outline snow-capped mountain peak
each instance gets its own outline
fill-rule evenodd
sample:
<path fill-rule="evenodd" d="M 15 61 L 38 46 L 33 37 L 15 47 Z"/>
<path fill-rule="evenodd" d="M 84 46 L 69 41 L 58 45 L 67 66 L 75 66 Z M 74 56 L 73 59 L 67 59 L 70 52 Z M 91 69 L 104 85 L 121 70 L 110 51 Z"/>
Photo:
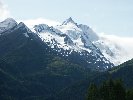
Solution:
<path fill-rule="evenodd" d="M 45 24 L 38 24 L 40 25 L 36 25 L 32 28 L 36 31 L 35 32 L 39 33 L 44 31 L 49 30 L 49 26 Z"/>
<path fill-rule="evenodd" d="M 95 46 L 93 42 L 99 40 L 99 36 L 89 27 L 86 25 L 79 24 L 81 25 L 79 25 L 73 21 L 71 17 L 64 21 L 62 25 L 59 25 L 51 27 L 45 24 L 41 24 L 37 25 L 34 26 L 34 29 L 38 35 L 42 40 L 45 43 L 52 48 L 52 49 L 61 54 L 65 57 L 67 57 L 73 54 L 73 52 L 75 52 L 79 55 L 82 55 L 83 59 L 86 59 L 88 64 L 93 62 L 87 58 L 86 57 L 94 58 L 96 61 L 92 63 L 96 63 L 94 65 L 96 64 L 97 67 L 102 68 L 102 66 L 100 65 L 98 66 L 97 64 L 100 62 L 104 62 L 105 66 L 104 67 L 105 69 L 109 67 L 111 67 L 114 65 L 109 65 L 110 63 L 104 56 L 101 52 L 100 49 Z M 63 50 L 65 51 L 62 51 Z M 70 52 L 67 52 L 68 51 Z"/>
<path fill-rule="evenodd" d="M 12 18 L 8 18 L 3 21 L 0 23 L 12 23 L 17 24 L 17 22 Z"/>
<path fill-rule="evenodd" d="M 16 25 L 17 27 L 17 23 L 14 19 L 10 18 L 5 19 L 4 21 L 0 22 L 0 35 L 3 31 L 4 32 L 15 27 Z"/>
<path fill-rule="evenodd" d="M 70 16 L 69 18 L 65 20 L 62 24 L 63 25 L 72 24 L 76 24 Z"/>

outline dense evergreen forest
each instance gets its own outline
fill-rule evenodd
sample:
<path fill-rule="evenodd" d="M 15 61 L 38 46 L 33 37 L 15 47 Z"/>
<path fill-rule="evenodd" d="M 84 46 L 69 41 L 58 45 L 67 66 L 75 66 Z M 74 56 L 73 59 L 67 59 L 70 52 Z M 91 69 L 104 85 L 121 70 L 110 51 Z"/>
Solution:
<path fill-rule="evenodd" d="M 95 84 L 90 84 L 86 98 L 86 100 L 133 100 L 133 89 L 126 89 L 124 86 L 124 85 L 121 80 L 111 80 L 110 78 L 110 80 L 103 82 L 102 85 L 98 86 Z"/>

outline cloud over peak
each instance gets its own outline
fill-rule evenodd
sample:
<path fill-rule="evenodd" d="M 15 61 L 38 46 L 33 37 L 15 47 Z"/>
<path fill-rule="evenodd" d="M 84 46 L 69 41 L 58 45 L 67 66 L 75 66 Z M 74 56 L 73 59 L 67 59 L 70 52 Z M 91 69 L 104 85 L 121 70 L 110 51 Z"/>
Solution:
<path fill-rule="evenodd" d="M 120 47 L 121 50 L 119 52 L 121 55 L 120 59 L 121 57 L 121 61 L 122 63 L 133 58 L 133 37 L 123 37 L 115 35 L 110 35 L 102 33 L 101 35 L 100 33 L 100 37 L 108 40 L 111 41 L 111 42 L 119 47 Z M 119 58 L 118 60 L 120 60 Z"/>

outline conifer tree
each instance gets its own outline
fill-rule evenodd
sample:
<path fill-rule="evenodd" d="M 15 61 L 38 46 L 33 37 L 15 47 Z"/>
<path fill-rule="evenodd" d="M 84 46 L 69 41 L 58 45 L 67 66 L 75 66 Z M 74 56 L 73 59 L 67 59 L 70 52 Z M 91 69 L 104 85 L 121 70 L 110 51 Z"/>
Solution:
<path fill-rule="evenodd" d="M 125 100 L 126 98 L 126 91 L 123 85 L 121 80 L 117 80 L 116 82 L 115 80 L 114 92 L 115 90 L 115 100 Z"/>
<path fill-rule="evenodd" d="M 133 88 L 131 91 L 131 89 L 127 91 L 126 96 L 126 100 L 133 100 Z"/>
<path fill-rule="evenodd" d="M 97 86 L 95 84 L 91 84 L 89 88 L 87 99 L 88 100 L 98 100 L 99 99 Z"/>

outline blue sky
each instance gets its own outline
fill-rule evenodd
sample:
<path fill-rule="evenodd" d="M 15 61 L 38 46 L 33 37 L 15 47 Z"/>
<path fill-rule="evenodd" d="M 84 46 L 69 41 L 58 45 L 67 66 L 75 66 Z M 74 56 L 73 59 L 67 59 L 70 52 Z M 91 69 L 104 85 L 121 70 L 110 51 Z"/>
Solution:
<path fill-rule="evenodd" d="M 114 34 L 120 36 L 124 36 L 133 37 L 133 0 L 4 0 L 4 2 L 8 7 L 8 9 L 11 15 L 14 18 L 18 20 L 23 20 L 41 18 L 39 17 L 57 21 L 60 22 L 64 21 L 67 18 L 71 16 L 74 20 L 75 22 L 89 25 L 90 26 L 98 33 L 104 32 L 105 33 L 110 34 Z"/>

